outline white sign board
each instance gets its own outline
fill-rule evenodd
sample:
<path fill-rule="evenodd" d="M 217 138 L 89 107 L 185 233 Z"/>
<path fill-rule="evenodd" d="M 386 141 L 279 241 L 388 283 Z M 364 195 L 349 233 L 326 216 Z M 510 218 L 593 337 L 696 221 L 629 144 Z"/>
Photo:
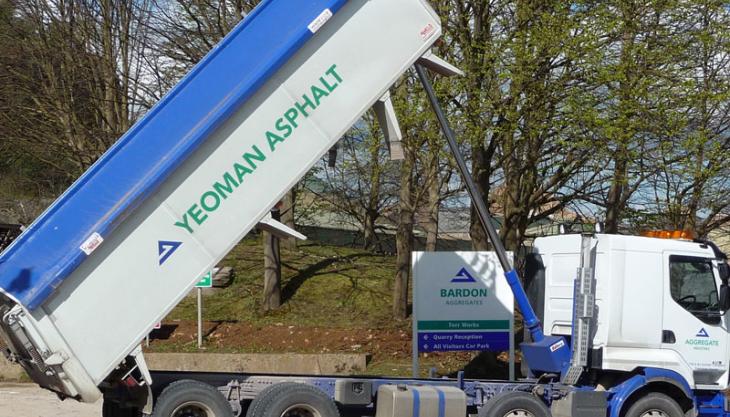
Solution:
<path fill-rule="evenodd" d="M 413 281 L 413 329 L 414 357 L 420 352 L 447 351 L 512 351 L 513 307 L 513 296 L 495 252 L 414 252 L 412 259 Z"/>

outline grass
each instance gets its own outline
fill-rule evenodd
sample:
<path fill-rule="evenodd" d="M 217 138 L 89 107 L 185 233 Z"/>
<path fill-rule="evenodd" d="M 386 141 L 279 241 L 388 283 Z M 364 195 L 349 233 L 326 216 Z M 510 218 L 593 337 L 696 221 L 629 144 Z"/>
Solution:
<path fill-rule="evenodd" d="M 379 328 L 408 327 L 410 323 L 393 321 L 391 317 L 391 295 L 395 264 L 394 257 L 351 248 L 337 247 L 308 242 L 300 243 L 295 251 L 282 250 L 282 307 L 276 311 L 267 313 L 262 311 L 261 304 L 263 289 L 263 250 L 260 236 L 251 236 L 241 242 L 219 265 L 233 267 L 235 275 L 232 285 L 205 298 L 205 321 L 229 321 L 254 323 L 258 325 L 277 325 L 318 326 L 348 328 Z M 168 316 L 167 320 L 196 320 L 196 300 L 192 297 L 186 299 Z"/>

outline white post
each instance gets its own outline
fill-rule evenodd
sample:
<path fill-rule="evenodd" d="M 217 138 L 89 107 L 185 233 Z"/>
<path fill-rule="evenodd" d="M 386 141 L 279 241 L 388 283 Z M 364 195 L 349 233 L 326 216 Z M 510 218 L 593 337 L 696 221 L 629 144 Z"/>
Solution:
<path fill-rule="evenodd" d="M 202 330 L 202 288 L 197 288 L 197 313 L 198 335 L 198 349 L 202 348 L 203 341 Z"/>
<path fill-rule="evenodd" d="M 418 337 L 416 328 L 415 319 L 414 320 L 413 330 L 412 349 L 412 378 L 419 378 L 419 365 L 418 342 Z"/>
<path fill-rule="evenodd" d="M 509 345 L 509 381 L 515 381 L 515 360 L 514 329 L 514 316 L 510 320 Z"/>
<path fill-rule="evenodd" d="M 415 279 L 415 267 L 419 259 L 420 253 L 411 252 L 411 280 L 413 288 L 412 292 L 413 296 L 412 301 L 412 378 L 419 378 L 420 371 L 419 370 L 418 321 L 418 308 L 417 295 L 418 293 L 416 289 L 417 283 Z"/>

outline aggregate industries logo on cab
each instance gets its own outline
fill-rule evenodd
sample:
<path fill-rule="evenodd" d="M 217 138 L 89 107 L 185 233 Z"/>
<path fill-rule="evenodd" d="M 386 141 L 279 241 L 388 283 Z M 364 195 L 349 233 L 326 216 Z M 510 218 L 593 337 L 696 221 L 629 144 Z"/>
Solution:
<path fill-rule="evenodd" d="M 453 284 L 471 284 L 467 287 L 453 286 L 449 288 L 440 288 L 440 298 L 446 305 L 482 305 L 484 300 L 488 295 L 488 290 L 478 285 L 480 283 L 474 277 L 466 268 L 462 267 L 449 282 Z"/>
<path fill-rule="evenodd" d="M 707 331 L 703 328 L 701 328 L 696 335 L 695 338 L 690 338 L 685 340 L 685 345 L 692 346 L 696 350 L 709 350 L 710 347 L 719 347 L 719 341 L 710 338 L 710 336 Z"/>

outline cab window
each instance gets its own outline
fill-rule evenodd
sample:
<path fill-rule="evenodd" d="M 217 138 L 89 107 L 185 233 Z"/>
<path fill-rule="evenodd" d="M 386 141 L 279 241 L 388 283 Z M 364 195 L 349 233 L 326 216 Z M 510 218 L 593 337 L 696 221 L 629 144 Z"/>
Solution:
<path fill-rule="evenodd" d="M 719 309 L 718 294 L 713 273 L 713 266 L 710 259 L 704 258 L 681 256 L 670 256 L 670 290 L 673 300 L 686 310 L 704 321 L 716 321 L 711 319 L 719 317 Z"/>

